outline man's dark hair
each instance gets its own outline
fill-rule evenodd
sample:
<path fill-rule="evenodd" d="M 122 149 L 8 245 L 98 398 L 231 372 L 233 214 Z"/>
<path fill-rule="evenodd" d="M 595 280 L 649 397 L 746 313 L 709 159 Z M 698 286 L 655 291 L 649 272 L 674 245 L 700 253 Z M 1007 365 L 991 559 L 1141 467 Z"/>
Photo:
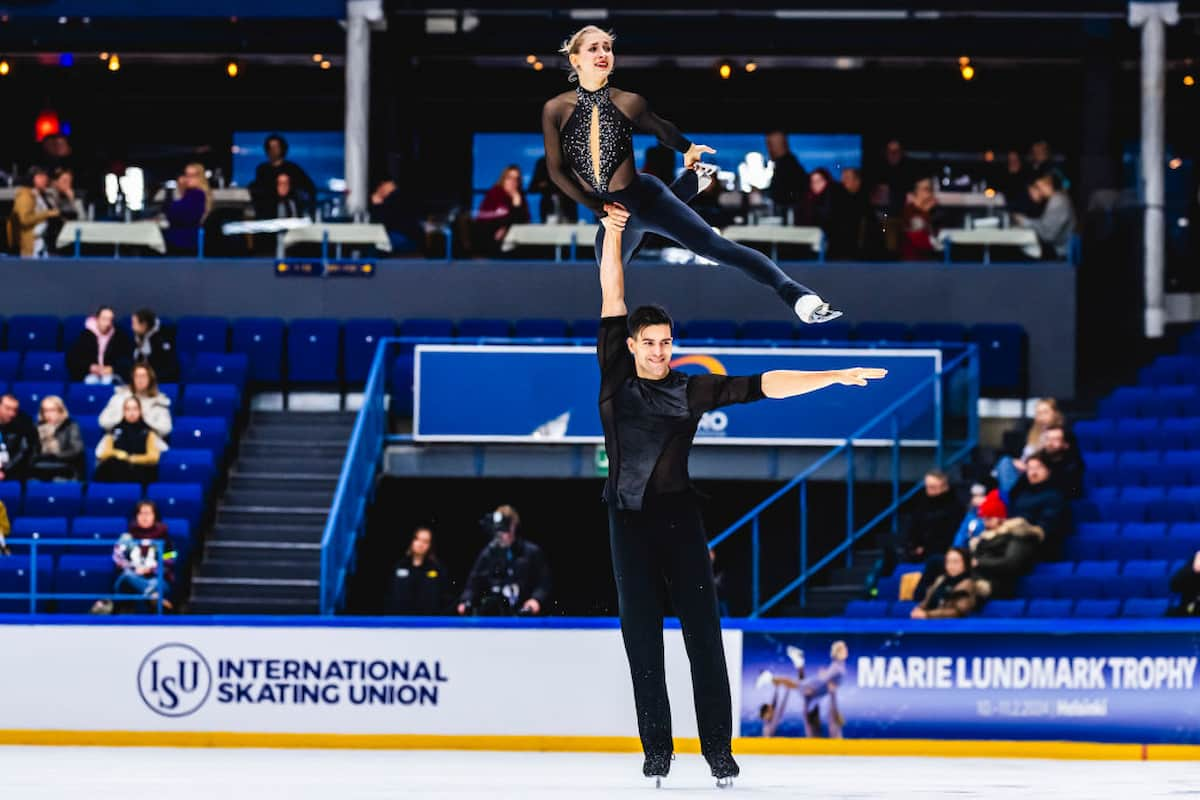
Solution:
<path fill-rule="evenodd" d="M 134 317 L 140 322 L 150 328 L 152 328 L 158 319 L 156 313 L 150 309 L 146 308 L 142 308 L 134 312 Z"/>
<path fill-rule="evenodd" d="M 636 339 L 642 330 L 648 326 L 664 324 L 673 328 L 673 322 L 667 311 L 661 305 L 641 305 L 628 316 L 628 329 L 630 336 Z"/>
<path fill-rule="evenodd" d="M 281 135 L 276 133 L 272 133 L 265 138 L 263 146 L 265 152 L 272 141 L 278 142 L 281 149 L 281 156 L 286 157 L 288 153 L 289 147 L 287 140 Z"/>
<path fill-rule="evenodd" d="M 1030 461 L 1035 460 L 1042 464 L 1048 471 L 1053 472 L 1053 467 L 1048 455 L 1044 450 L 1039 450 L 1039 451 L 1029 456 L 1025 459 L 1027 464 Z"/>
<path fill-rule="evenodd" d="M 115 309 L 111 306 L 107 305 L 100 305 L 96 310 L 94 316 L 98 317 L 106 310 L 112 313 L 115 317 L 116 313 Z"/>
<path fill-rule="evenodd" d="M 7 400 L 11 400 L 19 404 L 19 400 L 15 395 L 10 392 L 6 392 L 0 395 L 0 401 Z"/>

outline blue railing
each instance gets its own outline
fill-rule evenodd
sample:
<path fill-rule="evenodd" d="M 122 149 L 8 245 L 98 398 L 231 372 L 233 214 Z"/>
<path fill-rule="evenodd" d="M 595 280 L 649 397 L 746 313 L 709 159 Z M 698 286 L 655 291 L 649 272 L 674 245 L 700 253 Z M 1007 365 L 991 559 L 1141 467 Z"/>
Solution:
<path fill-rule="evenodd" d="M 64 593 L 40 590 L 39 585 L 39 572 L 38 568 L 39 548 L 100 548 L 112 552 L 115 541 L 88 541 L 75 538 L 43 538 L 35 535 L 27 538 L 10 538 L 4 541 L 11 548 L 28 548 L 29 572 L 29 591 L 0 593 L 0 600 L 28 601 L 30 614 L 38 614 L 38 604 L 45 601 L 70 600 L 82 600 L 86 601 L 107 600 L 115 602 L 146 601 L 143 596 L 131 593 Z M 163 541 L 153 541 L 159 567 L 157 577 L 162 578 L 165 571 Z M 163 615 L 163 594 L 161 589 L 153 601 L 156 615 Z M 114 590 L 118 575 L 115 564 L 109 569 Z M 4 558 L 23 559 L 25 555 L 17 553 Z"/>
<path fill-rule="evenodd" d="M 921 481 L 901 492 L 900 463 L 901 436 L 899 420 L 904 406 L 934 385 L 935 390 L 935 452 L 931 467 L 941 468 L 952 465 L 966 457 L 977 444 L 979 368 L 978 350 L 970 344 L 963 353 L 953 358 L 934 374 L 925 379 L 849 436 L 843 444 L 832 449 L 761 502 L 709 542 L 709 548 L 715 548 L 749 525 L 751 545 L 751 618 L 757 618 L 794 592 L 798 592 L 801 608 L 807 603 L 807 583 L 840 555 L 845 554 L 847 567 L 852 566 L 853 544 L 889 517 L 895 531 L 900 507 L 922 487 Z M 793 491 L 797 489 L 799 508 L 799 575 L 764 602 L 761 598 L 761 515 Z M 809 505 L 808 483 L 824 468 L 844 453 L 846 457 L 846 535 L 843 541 L 813 564 L 808 563 Z M 855 527 L 855 440 L 864 438 L 884 424 L 890 425 L 892 498 L 889 505 L 863 525 Z M 964 369 L 966 373 L 966 430 L 961 446 L 949 453 L 945 453 L 944 404 L 944 380 Z"/>

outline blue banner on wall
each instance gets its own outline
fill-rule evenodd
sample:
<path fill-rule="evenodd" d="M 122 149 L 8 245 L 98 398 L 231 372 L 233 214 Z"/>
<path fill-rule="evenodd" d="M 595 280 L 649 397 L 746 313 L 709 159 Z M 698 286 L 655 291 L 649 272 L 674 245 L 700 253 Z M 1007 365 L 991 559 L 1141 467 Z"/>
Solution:
<path fill-rule="evenodd" d="M 600 443 L 604 440 L 597 409 L 599 376 L 594 347 L 417 345 L 415 372 L 414 439 L 428 441 L 566 443 Z M 743 375 L 778 369 L 825 370 L 855 366 L 887 368 L 890 375 L 866 388 L 835 386 L 805 396 L 727 407 L 704 415 L 696 442 L 730 444 L 835 446 L 940 370 L 941 354 L 938 350 L 759 348 L 675 348 L 672 367 L 686 372 Z M 936 442 L 935 413 L 938 402 L 938 381 L 932 381 L 900 407 L 896 423 L 903 444 L 931 446 Z M 855 441 L 866 446 L 891 444 L 891 421 L 886 420 Z"/>
<path fill-rule="evenodd" d="M 1200 638 L 1195 632 L 1124 634 L 935 634 L 744 634 L 741 736 L 1062 740 L 1156 743 L 1200 743 L 1200 688 L 1197 684 Z"/>

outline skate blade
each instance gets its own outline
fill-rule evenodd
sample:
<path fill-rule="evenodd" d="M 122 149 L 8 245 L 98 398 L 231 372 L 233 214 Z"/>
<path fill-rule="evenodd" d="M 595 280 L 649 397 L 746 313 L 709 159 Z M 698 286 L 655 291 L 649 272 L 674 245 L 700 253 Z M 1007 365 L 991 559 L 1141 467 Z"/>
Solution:
<path fill-rule="evenodd" d="M 832 309 L 815 313 L 807 324 L 818 324 L 830 322 L 843 316 L 843 312 Z"/>
<path fill-rule="evenodd" d="M 719 789 L 729 789 L 733 787 L 733 783 L 734 779 L 730 777 L 716 779 L 716 787 Z"/>

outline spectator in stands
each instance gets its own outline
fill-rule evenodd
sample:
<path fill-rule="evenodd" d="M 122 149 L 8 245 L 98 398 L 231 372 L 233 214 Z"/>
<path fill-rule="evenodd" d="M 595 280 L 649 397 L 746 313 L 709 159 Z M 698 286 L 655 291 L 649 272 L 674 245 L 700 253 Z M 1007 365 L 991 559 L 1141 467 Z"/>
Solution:
<path fill-rule="evenodd" d="M 163 326 L 162 321 L 153 310 L 145 307 L 134 312 L 131 319 L 131 328 L 134 335 L 134 340 L 132 361 L 134 365 L 143 364 L 150 367 L 155 377 L 165 382 L 174 382 L 178 379 L 179 367 L 173 332 Z"/>
<path fill-rule="evenodd" d="M 1044 530 L 1019 517 L 1008 519 L 1005 505 L 997 492 L 991 492 L 980 507 L 979 514 L 983 528 L 979 535 L 971 539 L 969 549 L 973 557 L 973 564 L 977 573 L 991 583 L 992 597 L 1009 598 L 1015 594 L 1017 581 L 1032 569 L 1044 537 Z"/>
<path fill-rule="evenodd" d="M 41 138 L 41 150 L 36 158 L 36 162 L 44 167 L 49 171 L 53 171 L 61 167 L 70 168 L 74 165 L 73 149 L 67 136 L 61 133 L 53 133 Z"/>
<path fill-rule="evenodd" d="M 47 254 L 47 233 L 49 221 L 58 218 L 59 212 L 52 204 L 48 196 L 49 176 L 43 168 L 35 166 L 29 170 L 26 184 L 18 187 L 14 196 L 13 207 L 8 222 L 8 237 L 9 249 L 23 257 L 41 257 Z"/>
<path fill-rule="evenodd" d="M 1181 600 L 1180 604 L 1168 613 L 1173 616 L 1200 616 L 1200 550 L 1194 554 L 1192 561 L 1184 564 L 1171 576 L 1169 587 L 1171 592 L 1179 595 Z"/>
<path fill-rule="evenodd" d="M 85 214 L 82 201 L 75 189 L 73 171 L 67 167 L 58 167 L 51 174 L 51 178 L 47 193 L 51 207 L 58 210 L 60 219 L 65 220 L 73 220 L 82 218 Z"/>
<path fill-rule="evenodd" d="M 404 555 L 396 564 L 384 612 L 393 615 L 439 615 L 445 613 L 448 606 L 447 595 L 448 582 L 441 565 L 434 551 L 432 530 L 427 526 L 421 526 L 414 531 L 410 544 Z"/>
<path fill-rule="evenodd" d="M 1047 427 L 1043 435 L 1043 446 L 1042 455 L 1051 471 L 1051 481 L 1067 500 L 1076 500 L 1083 496 L 1085 465 L 1080 452 L 1074 445 L 1065 427 L 1059 423 Z"/>
<path fill-rule="evenodd" d="M 1006 206 L 1010 213 L 1020 213 L 1029 216 L 1035 216 L 1040 213 L 1040 206 L 1033 202 L 1027 190 L 1030 180 L 1030 174 L 1024 163 L 1020 152 L 1014 149 L 1007 152 L 1004 167 L 997 180 L 997 187 L 1004 196 Z"/>
<path fill-rule="evenodd" d="M 139 364 L 133 368 L 130 384 L 117 387 L 99 417 L 100 426 L 107 431 L 113 430 L 123 420 L 126 401 L 131 397 L 135 397 L 140 401 L 142 416 L 149 428 L 164 440 L 170 435 L 173 427 L 170 398 L 159 389 L 157 373 L 149 364 Z"/>
<path fill-rule="evenodd" d="M 951 488 L 948 476 L 940 470 L 930 470 L 924 477 L 924 490 L 913 498 L 903 519 L 894 556 L 901 562 L 920 562 L 943 553 L 950 547 L 963 515 L 963 508 Z"/>
<path fill-rule="evenodd" d="M 984 523 L 979 514 L 979 509 L 987 498 L 989 493 L 986 486 L 981 483 L 974 483 L 970 489 L 970 501 L 965 515 L 953 540 L 952 547 L 961 548 L 969 547 L 970 541 L 982 532 Z"/>
<path fill-rule="evenodd" d="M 478 253 L 498 254 L 504 238 L 512 224 L 529 223 L 530 215 L 527 199 L 522 189 L 521 169 L 515 165 L 507 166 L 497 181 L 486 193 L 475 217 L 473 228 L 474 249 Z"/>
<path fill-rule="evenodd" d="M 888 251 L 898 255 L 904 237 L 903 216 L 907 198 L 920 174 L 920 168 L 906 156 L 902 144 L 895 138 L 886 143 L 883 154 L 883 162 L 875 171 L 875 181 L 871 194 L 872 205 L 883 209 L 884 219 L 885 244 Z"/>
<path fill-rule="evenodd" d="M 798 219 L 799 224 L 818 227 L 824 232 L 826 239 L 826 253 L 828 258 L 844 258 L 853 250 L 849 211 L 841 185 L 833 181 L 829 171 L 822 167 L 814 169 L 809 175 L 810 188 L 807 194 L 803 210 Z"/>
<path fill-rule="evenodd" d="M 1007 456 L 1000 458 L 993 473 L 997 480 L 1002 491 L 1009 492 L 1025 470 L 1025 459 L 1043 449 L 1045 445 L 1045 431 L 1052 426 L 1064 426 L 1064 417 L 1060 410 L 1056 398 L 1047 397 L 1037 400 L 1034 417 L 1026 433 L 1024 444 L 1017 459 Z"/>
<path fill-rule="evenodd" d="M 126 333 L 115 325 L 115 310 L 109 306 L 102 306 L 85 321 L 85 328 L 68 351 L 66 360 L 69 374 L 73 381 L 81 381 L 91 384 L 111 384 L 117 378 L 128 373 L 132 346 Z"/>
<path fill-rule="evenodd" d="M 550 593 L 550 574 L 541 550 L 536 544 L 516 536 L 521 517 L 511 505 L 503 505 L 484 518 L 485 531 L 493 538 L 476 559 L 456 610 L 459 615 L 471 613 L 485 615 L 540 614 L 546 609 Z"/>
<path fill-rule="evenodd" d="M 137 397 L 129 396 L 124 400 L 122 420 L 107 433 L 96 448 L 97 466 L 94 479 L 99 482 L 129 482 L 145 484 L 153 482 L 157 477 L 157 467 L 160 455 L 167 447 L 160 437 L 144 422 L 141 403 Z"/>
<path fill-rule="evenodd" d="M 1044 139 L 1040 139 L 1030 144 L 1029 157 L 1030 172 L 1033 174 L 1038 174 L 1049 171 L 1054 169 L 1053 160 L 1053 154 L 1048 141 Z"/>
<path fill-rule="evenodd" d="M 773 166 L 772 180 L 767 192 L 776 207 L 776 213 L 783 214 L 790 209 L 797 218 L 804 212 L 803 204 L 811 188 L 811 183 L 809 175 L 796 157 L 790 150 L 785 132 L 781 130 L 774 130 L 767 133 L 766 138 L 767 155 Z"/>
<path fill-rule="evenodd" d="M 153 609 L 161 592 L 164 609 L 173 608 L 169 599 L 174 581 L 173 570 L 177 555 L 166 525 L 162 521 L 156 504 L 149 500 L 142 500 L 137 505 L 127 533 L 120 536 L 113 550 L 113 561 L 119 573 L 115 581 L 114 594 L 126 594 L 144 598 Z M 157 544 L 161 544 L 162 555 L 160 560 Z"/>
<path fill-rule="evenodd" d="M 275 176 L 273 191 L 258 195 L 255 204 L 256 217 L 260 219 L 282 219 L 303 217 L 308 214 L 309 208 L 306 198 L 295 190 L 291 175 L 285 172 L 280 172 Z"/>
<path fill-rule="evenodd" d="M 902 216 L 902 236 L 899 247 L 901 258 L 906 261 L 929 260 L 935 256 L 935 239 L 942 216 L 936 202 L 932 179 L 924 178 L 915 182 L 907 197 Z"/>
<path fill-rule="evenodd" d="M 9 556 L 11 553 L 6 540 L 11 532 L 11 524 L 5 504 L 0 500 L 0 556 Z"/>
<path fill-rule="evenodd" d="M 1007 504 L 1009 517 L 1020 517 L 1043 530 L 1045 536 L 1042 557 L 1053 560 L 1061 551 L 1063 541 L 1070 531 L 1071 523 L 1068 501 L 1052 481 L 1052 474 L 1045 455 L 1038 453 L 1026 459 L 1026 472 L 1009 493 Z"/>
<path fill-rule="evenodd" d="M 1014 224 L 1034 231 L 1045 250 L 1049 248 L 1058 259 L 1068 258 L 1069 245 L 1076 228 L 1075 213 L 1070 198 L 1064 190 L 1057 176 L 1049 170 L 1037 175 L 1028 186 L 1028 195 L 1036 202 L 1045 203 L 1041 215 L 1035 218 L 1021 214 L 1013 214 Z"/>
<path fill-rule="evenodd" d="M 846 168 L 841 171 L 841 183 L 846 201 L 846 214 L 845 227 L 848 233 L 848 257 L 859 258 L 876 258 L 882 248 L 882 229 L 864 189 L 860 170 L 853 168 Z"/>
<path fill-rule="evenodd" d="M 377 183 L 370 197 L 369 219 L 372 223 L 383 225 L 387 231 L 394 253 L 421 251 L 424 247 L 424 232 L 419 214 L 411 206 L 411 198 L 406 197 L 405 193 L 397 191 L 398 187 L 394 179 L 388 177 Z"/>
<path fill-rule="evenodd" d="M 193 254 L 197 253 L 199 232 L 212 209 L 212 192 L 202 163 L 189 163 L 178 179 L 174 199 L 166 206 L 165 215 L 169 226 L 164 232 L 164 237 L 170 251 L 180 254 Z"/>
<path fill-rule="evenodd" d="M 543 224 L 578 222 L 578 203 L 560 190 L 550 179 L 544 155 L 535 164 L 532 177 L 527 190 L 529 194 L 540 194 L 539 211 Z"/>
<path fill-rule="evenodd" d="M 76 481 L 82 478 L 85 466 L 83 437 L 78 424 L 70 417 L 62 399 L 55 395 L 48 395 L 42 398 L 37 429 L 39 437 L 40 451 L 31 468 L 31 477 L 41 481 L 62 480 Z"/>
<path fill-rule="evenodd" d="M 252 198 L 256 209 L 260 208 L 264 202 L 268 207 L 274 208 L 274 198 L 278 197 L 278 183 L 276 179 L 279 174 L 286 174 L 288 178 L 289 195 L 293 193 L 301 209 L 308 209 L 315 203 L 317 192 L 314 182 L 300 166 L 286 159 L 289 147 L 285 138 L 278 134 L 270 134 L 264 141 L 264 151 L 267 161 L 258 165 L 254 180 L 250 187 Z M 273 211 L 265 215 L 259 214 L 259 219 L 270 219 L 276 216 Z"/>
<path fill-rule="evenodd" d="M 21 411 L 19 401 L 13 394 L 0 395 L 0 480 L 25 480 L 39 450 L 39 440 L 36 428 L 28 415 Z"/>
<path fill-rule="evenodd" d="M 974 576 L 970 570 L 970 554 L 963 549 L 951 548 L 944 555 L 944 574 L 937 579 L 911 613 L 913 619 L 961 618 L 968 616 L 978 609 L 990 594 L 990 586 L 986 580 Z"/>

